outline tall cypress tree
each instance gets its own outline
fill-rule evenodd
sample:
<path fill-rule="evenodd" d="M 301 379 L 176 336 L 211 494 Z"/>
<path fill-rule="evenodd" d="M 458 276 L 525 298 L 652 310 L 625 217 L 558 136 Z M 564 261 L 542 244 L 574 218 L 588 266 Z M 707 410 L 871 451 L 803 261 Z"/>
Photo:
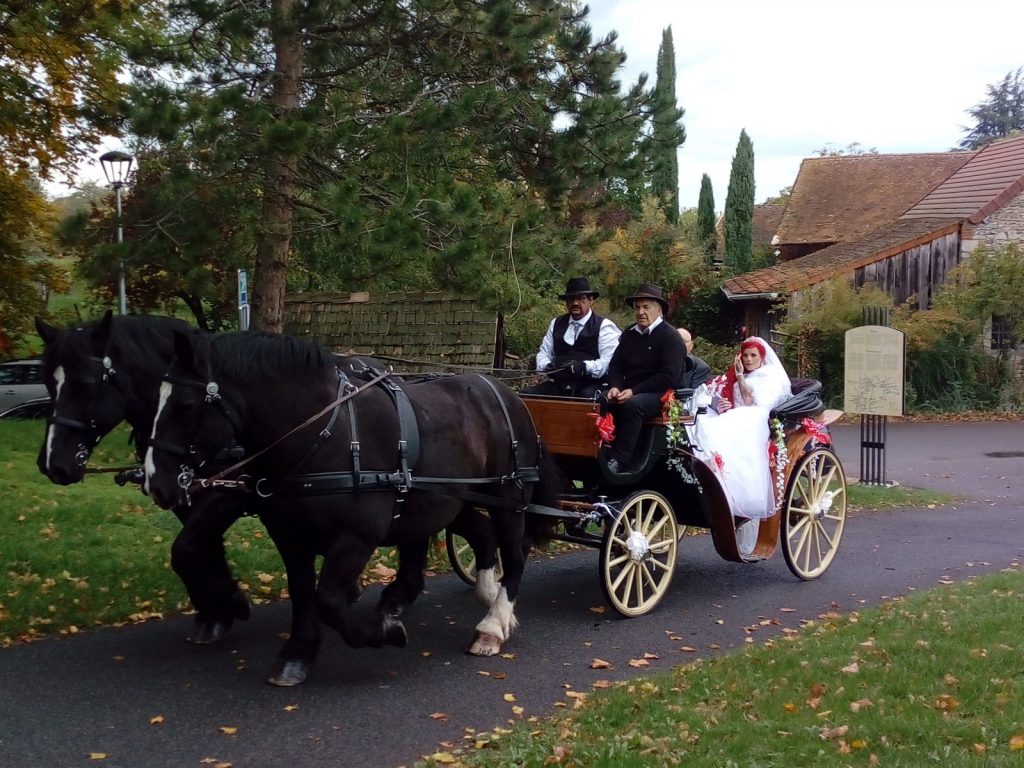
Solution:
<path fill-rule="evenodd" d="M 717 251 L 717 240 L 715 230 L 715 214 L 714 199 L 711 179 L 707 174 L 703 174 L 699 196 L 697 212 L 698 231 L 706 253 L 710 256 Z"/>
<path fill-rule="evenodd" d="M 733 273 L 738 274 L 749 270 L 752 258 L 752 226 L 755 190 L 754 171 L 754 156 L 752 143 L 744 129 L 741 133 L 732 163 L 724 216 L 725 240 L 725 264 Z"/>
<path fill-rule="evenodd" d="M 685 140 L 685 131 L 680 122 L 684 112 L 677 107 L 675 84 L 676 80 L 674 48 L 671 27 L 667 27 L 664 31 L 657 59 L 656 82 L 654 92 L 654 108 L 650 157 L 651 165 L 651 191 L 661 202 L 667 221 L 674 225 L 678 223 L 679 201 L 678 149 Z"/>

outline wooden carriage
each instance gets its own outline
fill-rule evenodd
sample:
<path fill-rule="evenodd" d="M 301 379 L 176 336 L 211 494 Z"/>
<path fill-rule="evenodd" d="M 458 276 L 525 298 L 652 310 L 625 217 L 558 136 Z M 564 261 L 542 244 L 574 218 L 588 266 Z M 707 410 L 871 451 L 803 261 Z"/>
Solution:
<path fill-rule="evenodd" d="M 649 612 L 661 601 L 672 579 L 679 544 L 688 527 L 709 529 L 717 552 L 724 559 L 736 562 L 752 562 L 773 557 L 780 545 L 788 567 L 799 579 L 810 580 L 826 572 L 837 551 L 846 519 L 846 480 L 841 464 L 831 448 L 828 427 L 842 412 L 825 410 L 819 398 L 820 382 L 796 379 L 793 397 L 774 410 L 770 417 L 783 431 L 787 457 L 776 512 L 761 520 L 735 519 L 727 496 L 712 468 L 696 456 L 687 442 L 669 446 L 666 417 L 649 421 L 641 436 L 641 453 L 647 457 L 637 471 L 623 475 L 609 473 L 597 430 L 598 405 L 593 400 L 523 395 L 541 437 L 575 490 L 562 496 L 559 509 L 531 505 L 530 513 L 551 517 L 556 539 L 599 548 L 601 585 L 608 602 L 623 616 L 637 616 Z M 472 553 L 454 538 L 449 541 L 449 553 L 458 574 L 472 582 Z M 676 393 L 689 407 L 675 426 L 685 435 L 684 427 L 704 416 L 693 404 L 690 390 Z"/>

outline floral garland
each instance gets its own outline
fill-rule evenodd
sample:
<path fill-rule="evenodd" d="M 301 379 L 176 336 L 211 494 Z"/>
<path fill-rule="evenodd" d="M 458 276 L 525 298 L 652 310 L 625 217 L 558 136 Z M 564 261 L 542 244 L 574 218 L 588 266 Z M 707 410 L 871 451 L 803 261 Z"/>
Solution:
<path fill-rule="evenodd" d="M 782 505 L 785 494 L 785 470 L 789 462 L 783 425 L 780 419 L 774 418 L 770 421 L 771 439 L 769 446 L 769 464 L 774 470 L 774 492 L 775 504 L 773 514 L 778 513 Z"/>
<path fill-rule="evenodd" d="M 666 443 L 668 450 L 667 465 L 679 474 L 684 483 L 697 486 L 698 492 L 703 492 L 700 482 L 687 466 L 685 460 L 688 454 L 685 450 L 689 445 L 684 429 L 681 423 L 684 412 L 682 403 L 676 398 L 673 390 L 667 390 L 661 399 L 663 406 L 663 416 L 665 417 Z"/>

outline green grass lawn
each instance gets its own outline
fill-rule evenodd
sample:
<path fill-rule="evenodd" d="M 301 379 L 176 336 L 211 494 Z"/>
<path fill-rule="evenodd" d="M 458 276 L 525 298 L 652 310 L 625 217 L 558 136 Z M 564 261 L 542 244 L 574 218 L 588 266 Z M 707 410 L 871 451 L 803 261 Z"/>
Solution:
<path fill-rule="evenodd" d="M 494 732 L 466 734 L 464 745 L 437 752 L 422 765 L 493 766 L 575 766 L 591 768 L 650 768 L 654 766 L 692 766 L 782 768 L 810 766 L 1024 766 L 1024 680 L 1020 610 L 1024 587 L 1024 572 L 1016 566 L 1005 571 L 920 593 L 858 613 L 825 615 L 796 632 L 785 634 L 731 655 L 698 661 L 655 676 L 623 683 L 595 683 L 595 691 L 574 692 L 569 713 L 538 721 L 534 718 Z"/>

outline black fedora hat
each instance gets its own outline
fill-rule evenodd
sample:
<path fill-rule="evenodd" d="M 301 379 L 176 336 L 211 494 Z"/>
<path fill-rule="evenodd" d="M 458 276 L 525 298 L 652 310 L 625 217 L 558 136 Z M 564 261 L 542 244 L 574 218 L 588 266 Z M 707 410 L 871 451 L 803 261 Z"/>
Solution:
<path fill-rule="evenodd" d="M 573 277 L 568 280 L 565 293 L 559 296 L 560 299 L 565 300 L 580 296 L 589 295 L 596 300 L 600 294 L 591 288 L 589 281 L 586 277 Z"/>
<path fill-rule="evenodd" d="M 663 293 L 661 288 L 651 283 L 643 283 L 637 290 L 635 294 L 626 298 L 626 303 L 633 308 L 634 301 L 638 299 L 652 299 L 657 301 L 662 306 L 663 314 L 667 314 L 669 310 L 669 302 L 663 297 Z"/>

